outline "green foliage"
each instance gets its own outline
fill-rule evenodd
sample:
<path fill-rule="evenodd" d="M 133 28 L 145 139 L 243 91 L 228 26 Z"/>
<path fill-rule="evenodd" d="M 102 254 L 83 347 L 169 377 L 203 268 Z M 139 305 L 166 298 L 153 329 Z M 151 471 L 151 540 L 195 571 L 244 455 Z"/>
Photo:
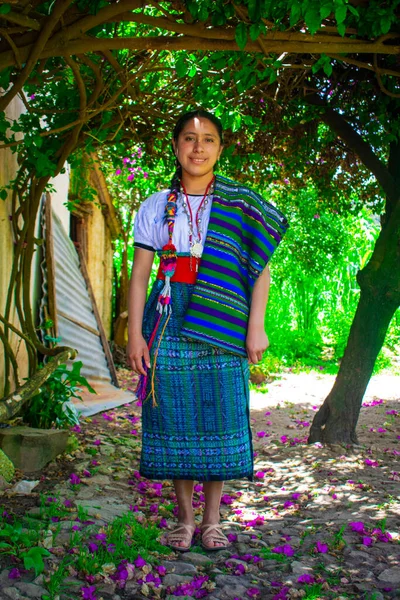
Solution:
<path fill-rule="evenodd" d="M 235 32 L 235 39 L 240 49 L 242 50 L 245 48 L 248 38 L 248 32 L 246 24 L 244 22 L 240 22 L 236 27 Z"/>
<path fill-rule="evenodd" d="M 262 547 L 258 550 L 258 554 L 265 560 L 272 560 L 276 562 L 284 563 L 288 563 L 288 559 L 286 555 L 281 553 L 272 552 L 271 548 L 269 547 Z"/>
<path fill-rule="evenodd" d="M 71 590 L 71 584 L 65 581 L 68 577 L 70 573 L 70 569 L 74 561 L 74 556 L 65 557 L 59 562 L 55 571 L 51 572 L 44 582 L 45 589 L 50 593 L 42 596 L 42 600 L 57 600 L 62 592 L 66 592 Z"/>
<path fill-rule="evenodd" d="M 0 542 L 0 551 L 4 553 L 17 557 L 20 557 L 24 549 L 29 549 L 37 544 L 40 538 L 40 535 L 37 529 L 28 529 L 24 528 L 22 522 L 13 520 L 13 522 L 0 522 L 0 540 L 5 540 Z"/>
<path fill-rule="evenodd" d="M 28 407 L 24 415 L 24 421 L 33 427 L 45 429 L 54 427 L 59 428 L 68 428 L 77 423 L 77 414 L 67 403 L 73 398 L 82 399 L 79 393 L 82 387 L 86 387 L 91 393 L 96 393 L 85 378 L 80 373 L 82 365 L 81 361 L 73 362 L 72 369 L 68 369 L 67 365 L 60 365 L 43 384 L 39 392 L 31 399 Z"/>
<path fill-rule="evenodd" d="M 15 473 L 15 469 L 13 464 L 6 454 L 0 448 L 0 475 L 9 483 L 13 478 Z"/>
<path fill-rule="evenodd" d="M 160 534 L 159 528 L 155 525 L 151 524 L 143 525 L 137 521 L 135 514 L 132 512 L 128 512 L 112 521 L 107 529 L 107 544 L 97 544 L 97 549 L 93 552 L 85 545 L 80 545 L 78 556 L 77 554 L 75 565 L 78 570 L 83 570 L 89 574 L 97 574 L 100 565 L 111 563 L 116 563 L 120 560 L 127 560 L 130 564 L 140 555 L 146 560 L 150 557 L 150 553 L 155 552 L 162 554 L 170 554 L 171 550 L 161 544 L 157 541 Z"/>
<path fill-rule="evenodd" d="M 304 589 L 305 595 L 301 597 L 305 600 L 319 600 L 324 591 L 321 583 L 315 583 L 311 585 L 304 585 L 303 591 Z"/>
<path fill-rule="evenodd" d="M 379 220 L 365 208 L 359 216 L 345 215 L 322 205 L 317 190 L 310 187 L 297 193 L 285 192 L 276 192 L 274 199 L 287 216 L 291 226 L 271 265 L 272 283 L 266 317 L 266 330 L 269 337 L 270 347 L 261 366 L 266 373 L 278 372 L 277 360 L 281 367 L 301 368 L 309 367 L 333 373 L 337 372 L 339 362 L 343 356 L 352 322 L 359 298 L 359 289 L 356 282 L 356 272 L 368 262 L 379 230 Z M 377 369 L 389 367 L 398 349 L 399 313 L 393 321 L 386 340 L 386 345 L 377 362 Z"/>
<path fill-rule="evenodd" d="M 36 577 L 43 572 L 45 567 L 43 557 L 51 556 L 50 552 L 44 548 L 36 546 L 20 554 L 23 559 L 25 570 L 34 569 Z"/>

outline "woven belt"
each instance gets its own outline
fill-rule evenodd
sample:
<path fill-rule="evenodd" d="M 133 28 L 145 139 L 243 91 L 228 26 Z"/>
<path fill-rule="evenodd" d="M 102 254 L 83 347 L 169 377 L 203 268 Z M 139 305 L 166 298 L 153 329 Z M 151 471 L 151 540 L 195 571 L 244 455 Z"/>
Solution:
<path fill-rule="evenodd" d="M 174 274 L 171 279 L 171 282 L 178 282 L 182 283 L 195 284 L 197 279 L 198 269 L 200 263 L 200 259 L 198 258 L 187 256 L 177 256 L 177 266 Z M 165 277 L 161 270 L 161 264 L 157 274 L 157 279 L 165 280 Z"/>

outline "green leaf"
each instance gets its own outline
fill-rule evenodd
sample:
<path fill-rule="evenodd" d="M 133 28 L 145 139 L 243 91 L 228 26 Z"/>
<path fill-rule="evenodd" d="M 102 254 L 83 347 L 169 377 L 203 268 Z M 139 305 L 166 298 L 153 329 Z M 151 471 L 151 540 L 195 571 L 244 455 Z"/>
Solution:
<path fill-rule="evenodd" d="M 269 84 L 271 84 L 275 82 L 277 80 L 278 76 L 277 71 L 275 71 L 273 70 L 270 75 L 269 80 Z"/>
<path fill-rule="evenodd" d="M 292 5 L 290 13 L 290 26 L 292 27 L 297 23 L 301 16 L 302 12 L 302 7 L 300 2 L 296 0 Z"/>
<path fill-rule="evenodd" d="M 188 0 L 186 4 L 189 11 L 194 18 L 195 19 L 199 18 L 198 17 L 198 12 L 199 8 L 197 2 L 192 0 Z"/>
<path fill-rule="evenodd" d="M 351 13 L 355 16 L 359 18 L 359 16 L 360 16 L 358 11 L 355 7 L 350 4 L 348 4 L 348 8 Z"/>
<path fill-rule="evenodd" d="M 198 13 L 198 19 L 201 21 L 205 21 L 208 19 L 209 13 L 209 12 L 206 6 L 204 5 L 203 5 L 199 8 Z"/>
<path fill-rule="evenodd" d="M 10 83 L 11 71 L 12 73 L 11 67 L 9 67 L 5 69 L 0 73 L 0 85 L 3 89 L 7 89 Z"/>
<path fill-rule="evenodd" d="M 182 77 L 182 78 L 186 76 L 188 71 L 188 65 L 186 60 L 184 57 L 180 57 L 177 61 L 175 65 L 176 72 L 178 76 L 178 77 Z"/>
<path fill-rule="evenodd" d="M 9 4 L 2 4 L 0 7 L 0 14 L 8 14 L 11 10 L 11 5 Z"/>
<path fill-rule="evenodd" d="M 248 33 L 246 24 L 242 22 L 240 22 L 237 26 L 235 32 L 235 39 L 238 46 L 243 51 L 245 47 L 247 42 L 248 37 Z"/>
<path fill-rule="evenodd" d="M 7 196 L 8 196 L 7 190 L 3 188 L 3 189 L 0 190 L 0 199 L 3 200 L 7 200 Z"/>
<path fill-rule="evenodd" d="M 344 36 L 346 31 L 346 27 L 344 23 L 340 23 L 337 28 L 339 33 L 343 38 Z"/>
<path fill-rule="evenodd" d="M 231 3 L 228 4 L 224 5 L 223 8 L 225 14 L 227 18 L 229 18 L 233 17 L 235 13 L 234 8 Z"/>
<path fill-rule="evenodd" d="M 194 65 L 192 65 L 188 73 L 188 76 L 192 78 L 193 77 L 196 75 L 197 71 L 196 66 Z"/>
<path fill-rule="evenodd" d="M 326 77 L 330 77 L 332 73 L 333 69 L 332 65 L 331 63 L 327 61 L 324 65 L 323 67 L 324 73 L 328 76 Z"/>
<path fill-rule="evenodd" d="M 104 111 L 102 114 L 102 123 L 105 124 L 109 123 L 113 117 L 114 115 L 115 114 L 111 111 Z"/>
<path fill-rule="evenodd" d="M 251 21 L 256 22 L 260 20 L 262 16 L 265 9 L 265 0 L 249 0 L 248 7 L 248 11 L 249 17 Z"/>
<path fill-rule="evenodd" d="M 36 577 L 37 576 L 44 571 L 44 565 L 43 556 L 51 556 L 50 552 L 44 548 L 38 547 L 32 547 L 29 551 L 22 553 L 23 558 L 24 562 L 24 567 L 29 570 L 29 569 L 34 568 Z"/>
<path fill-rule="evenodd" d="M 319 10 L 315 7 L 313 7 L 308 9 L 305 15 L 305 21 L 308 28 L 311 34 L 314 34 L 319 28 L 321 24 L 322 19 L 321 18 Z"/>
<path fill-rule="evenodd" d="M 325 3 L 321 6 L 320 11 L 321 19 L 324 19 L 328 17 L 333 11 L 334 7 L 334 3 L 332 2 L 328 2 L 326 3 Z"/>
<path fill-rule="evenodd" d="M 390 30 L 392 21 L 391 20 L 390 16 L 386 15 L 388 16 L 381 17 L 380 20 L 381 33 L 383 34 L 387 34 Z"/>
<path fill-rule="evenodd" d="M 325 72 L 325 66 L 326 64 L 330 64 L 330 59 L 324 54 L 321 55 L 321 56 L 312 67 L 312 73 L 316 73 L 317 72 L 322 68 L 323 68 Z"/>
<path fill-rule="evenodd" d="M 33 137 L 33 139 L 35 144 L 39 149 L 43 144 L 44 139 L 38 134 Z"/>
<path fill-rule="evenodd" d="M 335 17 L 338 25 L 344 22 L 345 19 L 347 14 L 347 5 L 340 5 L 335 11 Z"/>
<path fill-rule="evenodd" d="M 252 41 L 255 41 L 258 37 L 260 33 L 259 23 L 252 23 L 249 28 L 249 34 Z"/>

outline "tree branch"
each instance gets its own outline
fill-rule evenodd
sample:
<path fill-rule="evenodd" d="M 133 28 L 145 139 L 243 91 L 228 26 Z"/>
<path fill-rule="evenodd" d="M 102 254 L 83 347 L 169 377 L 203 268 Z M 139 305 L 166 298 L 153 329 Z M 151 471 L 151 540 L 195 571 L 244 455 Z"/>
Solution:
<path fill-rule="evenodd" d="M 39 36 L 34 45 L 30 49 L 29 54 L 23 62 L 27 62 L 17 79 L 9 90 L 0 100 L 0 112 L 5 110 L 10 101 L 20 92 L 29 77 L 34 66 L 41 54 L 54 28 L 65 11 L 73 0 L 56 0 L 53 13 L 48 18 Z"/>
<path fill-rule="evenodd" d="M 11 11 L 6 14 L 2 14 L 1 17 L 4 20 L 15 24 L 20 25 L 26 28 L 32 29 L 37 31 L 40 30 L 41 25 L 37 20 L 33 19 L 25 15 Z"/>
<path fill-rule="evenodd" d="M 375 67 L 370 64 L 363 61 L 358 60 L 347 57 L 348 56 L 344 57 L 338 54 L 327 53 L 327 56 L 334 59 L 347 64 L 356 66 L 362 69 L 366 69 L 374 72 L 378 75 L 391 75 L 396 77 L 400 77 L 400 70 L 389 69 L 385 68 Z"/>
<path fill-rule="evenodd" d="M 349 124 L 344 117 L 327 105 L 321 97 L 314 93 L 307 95 L 305 99 L 307 103 L 324 109 L 321 118 L 346 144 L 352 150 L 356 153 L 362 162 L 373 174 L 389 198 L 396 197 L 396 187 L 395 182 L 388 169 L 377 156 L 373 151 L 371 147 Z"/>
<path fill-rule="evenodd" d="M 92 52 L 101 52 L 105 50 L 193 50 L 228 51 L 241 52 L 235 40 L 231 38 L 231 33 L 228 40 L 226 29 L 204 29 L 204 37 L 194 36 L 154 36 L 131 38 L 93 38 L 88 36 L 72 41 L 61 32 L 51 40 L 43 50 L 39 58 L 46 58 Z M 280 53 L 313 54 L 332 53 L 345 54 L 349 53 L 368 54 L 396 55 L 400 54 L 400 45 L 387 45 L 382 41 L 368 41 L 326 36 L 326 41 L 320 40 L 316 34 L 311 42 L 303 38 L 303 34 L 294 34 L 290 32 L 270 32 L 264 36 L 260 36 L 267 53 Z M 6 51 L 0 54 L 0 61 L 4 68 L 16 64 L 15 56 L 13 51 Z M 29 45 L 19 48 L 22 63 L 26 61 L 31 53 L 33 46 Z M 249 40 L 244 50 L 253 53 L 260 52 L 259 42 Z M 213 32 L 217 31 L 219 37 L 212 38 Z"/>
<path fill-rule="evenodd" d="M 91 29 L 106 22 L 115 22 L 118 15 L 126 11 L 131 11 L 135 9 L 141 8 L 143 4 L 142 0 L 122 0 L 119 2 L 112 2 L 97 12 L 97 14 L 84 17 L 78 20 L 68 27 L 59 31 L 52 39 L 52 40 L 56 45 L 62 41 L 67 44 L 69 40 L 80 37 L 85 33 Z"/>
<path fill-rule="evenodd" d="M 0 423 L 6 422 L 15 415 L 19 413 L 24 404 L 35 394 L 40 387 L 56 369 L 61 364 L 65 363 L 67 360 L 76 358 L 77 353 L 75 349 L 68 348 L 57 355 L 42 368 L 35 373 L 25 384 L 10 395 L 0 400 Z"/>

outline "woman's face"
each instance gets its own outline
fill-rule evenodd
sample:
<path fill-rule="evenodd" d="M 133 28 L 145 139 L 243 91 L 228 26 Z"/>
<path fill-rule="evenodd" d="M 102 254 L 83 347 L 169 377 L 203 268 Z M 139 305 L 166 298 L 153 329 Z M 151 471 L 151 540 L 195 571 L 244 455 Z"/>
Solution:
<path fill-rule="evenodd" d="M 193 177 L 204 177 L 213 173 L 213 168 L 223 149 L 217 128 L 213 123 L 206 118 L 196 117 L 186 123 L 177 140 L 173 140 L 173 147 L 177 158 L 182 167 L 183 174 Z"/>

